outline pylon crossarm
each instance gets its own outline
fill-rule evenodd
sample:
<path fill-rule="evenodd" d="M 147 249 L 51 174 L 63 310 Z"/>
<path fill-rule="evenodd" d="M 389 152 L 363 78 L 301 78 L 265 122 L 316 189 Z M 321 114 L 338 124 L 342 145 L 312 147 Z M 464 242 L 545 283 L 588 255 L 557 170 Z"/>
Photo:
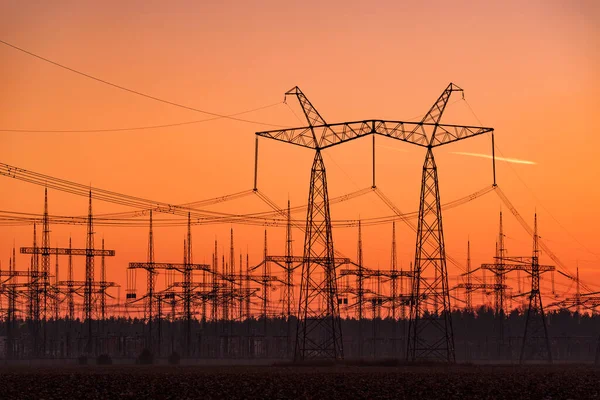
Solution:
<path fill-rule="evenodd" d="M 436 147 L 483 134 L 489 132 L 493 132 L 493 128 L 465 126 L 443 125 L 438 125 L 436 132 L 431 141 L 431 146 Z"/>
<path fill-rule="evenodd" d="M 370 120 L 355 121 L 304 127 L 257 132 L 257 136 L 268 138 L 312 149 L 323 149 L 372 134 L 379 135 L 425 147 L 431 142 L 431 146 L 435 147 L 482 134 L 488 132 L 492 132 L 494 128 L 461 125 L 441 124 L 370 119 Z"/>
<path fill-rule="evenodd" d="M 201 271 L 212 272 L 210 265 L 206 264 L 193 264 L 171 263 L 162 263 L 130 262 L 128 269 L 147 269 L 151 267 L 155 269 L 176 270 L 182 272 L 187 269 L 197 271 Z"/>
<path fill-rule="evenodd" d="M 88 256 L 88 252 L 92 256 L 115 256 L 115 250 L 83 249 L 57 248 L 49 248 L 45 249 L 38 247 L 21 247 L 20 250 L 21 254 L 37 254 L 60 255 Z"/>
<path fill-rule="evenodd" d="M 531 262 L 528 263 L 503 264 L 503 269 L 502 273 L 505 274 L 511 271 L 523 271 L 531 273 L 532 269 L 532 265 Z M 554 271 L 556 266 L 544 265 L 540 265 L 536 267 L 539 268 L 539 273 Z M 490 270 L 496 272 L 498 268 L 498 264 L 481 264 L 481 269 Z"/>

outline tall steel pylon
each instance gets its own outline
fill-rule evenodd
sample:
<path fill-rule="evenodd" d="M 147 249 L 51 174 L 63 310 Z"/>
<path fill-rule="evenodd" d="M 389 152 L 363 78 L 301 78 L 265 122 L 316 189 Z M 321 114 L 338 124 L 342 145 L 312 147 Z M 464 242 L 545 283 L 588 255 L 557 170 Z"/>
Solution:
<path fill-rule="evenodd" d="M 299 313 L 300 317 L 297 332 L 295 359 L 316 358 L 327 358 L 336 359 L 343 358 L 342 336 L 337 295 L 337 285 L 334 264 L 334 253 L 326 175 L 325 167 L 320 150 L 317 150 L 311 171 L 311 176 L 304 250 L 304 260 L 302 271 Z M 323 267 L 323 279 L 317 279 L 317 267 Z M 318 308 L 319 301 L 323 304 L 323 309 Z M 320 264 L 314 261 L 321 258 Z"/>
<path fill-rule="evenodd" d="M 74 322 L 75 318 L 75 313 L 74 298 L 75 290 L 73 282 L 73 272 L 72 251 L 71 253 L 72 247 L 72 240 L 69 236 L 69 245 L 68 268 L 68 275 L 67 294 L 68 312 L 69 320 Z"/>
<path fill-rule="evenodd" d="M 455 355 L 447 272 L 438 182 L 437 168 L 431 148 L 428 148 L 423 169 L 417 238 L 415 262 L 413 270 L 413 277 L 412 298 L 409 323 L 409 334 L 407 355 L 411 361 L 426 359 L 446 360 L 448 362 L 455 362 Z M 433 279 L 425 274 L 429 272 L 433 274 Z"/>
<path fill-rule="evenodd" d="M 290 201 L 288 198 L 287 207 L 286 239 L 285 256 L 285 271 L 286 275 L 285 284 L 285 289 L 283 295 L 284 314 L 286 315 L 287 328 L 286 337 L 286 348 L 287 354 L 290 358 L 292 355 L 292 319 L 291 319 L 294 300 L 294 285 L 293 274 L 294 270 L 293 259 L 293 244 L 292 235 L 291 212 Z"/>
<path fill-rule="evenodd" d="M 357 256 L 357 262 L 356 279 L 357 285 L 358 329 L 358 339 L 359 343 L 358 348 L 358 355 L 361 359 L 364 355 L 363 327 L 364 323 L 363 319 L 364 315 L 364 296 L 365 292 L 364 287 L 365 274 L 364 269 L 362 239 L 362 230 L 361 221 L 359 218 L 358 225 L 358 233 Z"/>
<path fill-rule="evenodd" d="M 192 256 L 192 245 L 191 222 L 191 213 L 188 211 L 187 228 L 187 232 L 185 250 L 183 278 L 183 285 L 184 315 L 186 326 L 186 353 L 189 357 L 191 354 L 192 328 L 191 330 L 192 320 L 192 267 L 193 263 Z"/>
<path fill-rule="evenodd" d="M 42 309 L 42 318 L 44 322 L 44 335 L 45 333 L 45 323 L 48 317 L 48 306 L 50 282 L 49 278 L 50 274 L 50 230 L 49 225 L 48 202 L 47 188 L 45 188 L 43 224 L 41 257 L 42 267 L 42 294 L 43 298 Z"/>
<path fill-rule="evenodd" d="M 92 351 L 92 325 L 93 295 L 97 286 L 94 282 L 94 256 L 115 256 L 114 250 L 102 250 L 94 249 L 94 239 L 92 209 L 92 193 L 90 189 L 87 223 L 87 237 L 85 249 L 62 248 L 52 248 L 46 245 L 38 248 L 36 240 L 36 226 L 34 222 L 34 240 L 33 247 L 20 247 L 21 254 L 32 254 L 32 263 L 30 277 L 30 317 L 33 321 L 34 353 L 39 352 L 39 344 L 40 300 L 40 295 L 50 289 L 49 280 L 45 288 L 41 279 L 49 279 L 49 273 L 44 271 L 45 265 L 40 273 L 38 259 L 39 255 L 47 256 L 48 264 L 47 268 L 49 269 L 49 259 L 50 255 L 85 256 L 86 260 L 85 280 L 81 282 L 68 281 L 65 286 L 72 293 L 74 286 L 84 287 L 84 320 L 88 326 L 88 336 L 85 351 L 90 355 Z M 49 243 L 49 231 L 47 199 L 47 194 L 45 200 L 44 235 L 43 242 Z M 72 265 L 70 259 L 70 273 L 72 276 Z M 57 282 L 58 286 L 62 286 L 62 282 Z M 116 285 L 107 282 L 111 287 Z"/>
<path fill-rule="evenodd" d="M 468 240 L 467 247 L 467 252 L 466 277 L 466 281 L 467 279 L 466 286 L 465 294 L 466 302 L 466 310 L 469 312 L 473 312 L 472 297 L 472 290 L 471 288 L 472 284 L 471 267 L 471 263 L 470 240 Z"/>
<path fill-rule="evenodd" d="M 86 353 L 91 354 L 93 350 L 92 345 L 93 337 L 92 328 L 92 314 L 93 306 L 92 301 L 94 282 L 94 236 L 92 210 L 92 194 L 90 189 L 89 196 L 89 200 L 87 224 L 86 255 L 85 285 L 84 290 L 84 320 L 86 321 L 88 329 L 88 334 L 86 348 Z"/>
<path fill-rule="evenodd" d="M 407 357 L 410 361 L 425 360 L 434 360 L 455 363 L 455 353 L 448 280 L 437 167 L 432 148 L 467 138 L 494 130 L 490 128 L 461 126 L 453 125 L 454 131 L 443 127 L 440 121 L 453 92 L 464 92 L 461 88 L 451 82 L 422 120 L 420 124 L 433 124 L 428 132 L 424 134 L 425 146 L 427 150 L 423 167 L 415 259 L 413 270 L 413 282 L 408 335 Z"/>
<path fill-rule="evenodd" d="M 311 133 L 308 138 L 312 140 L 312 145 L 306 146 L 315 149 L 315 155 L 311 169 L 311 173 L 303 255 L 303 260 L 294 356 L 294 360 L 299 361 L 312 358 L 343 359 L 342 335 L 338 301 L 333 241 L 325 164 L 322 157 L 320 139 L 325 138 L 325 131 L 319 140 L 312 126 L 326 124 L 326 122 L 304 94 L 297 86 L 290 90 L 285 96 L 296 96 L 307 120 Z M 270 137 L 269 133 L 256 133 L 265 137 Z M 319 270 L 324 272 L 319 279 Z"/>
<path fill-rule="evenodd" d="M 533 254 L 531 260 L 531 291 L 529 295 L 529 304 L 527 312 L 523 339 L 520 357 L 520 364 L 524 363 L 528 359 L 540 359 L 552 364 L 552 356 L 545 313 L 542 302 L 542 298 L 540 290 L 540 276 L 541 274 L 539 260 L 537 213 L 534 218 L 533 249 Z M 540 339 L 543 340 L 543 344 L 539 343 Z"/>
<path fill-rule="evenodd" d="M 152 210 L 150 210 L 149 219 L 149 228 L 148 251 L 147 260 L 148 264 L 147 273 L 147 300 L 146 298 L 148 314 L 148 330 L 146 342 L 146 346 L 151 350 L 153 350 L 153 323 L 154 315 L 153 311 L 154 299 L 154 294 L 156 278 L 156 272 L 154 266 L 155 259 L 153 225 L 153 219 Z"/>
<path fill-rule="evenodd" d="M 365 136 L 375 134 L 410 143 L 428 149 L 424 166 L 415 263 L 416 276 L 413 280 L 413 298 L 411 302 L 410 334 L 408 358 L 412 360 L 421 359 L 441 359 L 454 362 L 454 350 L 451 323 L 449 319 L 449 298 L 437 173 L 432 148 L 493 131 L 493 128 L 440 124 L 440 120 L 451 93 L 463 90 L 451 83 L 421 122 L 388 121 L 375 119 L 327 124 L 297 86 L 285 94 L 297 96 L 309 126 L 269 131 L 257 132 L 256 135 L 315 150 L 315 158 L 311 170 L 311 174 L 300 301 L 295 360 L 309 358 L 343 358 L 338 305 L 326 176 L 321 151 L 328 148 Z M 428 314 L 425 304 L 431 301 L 441 303 L 443 308 L 437 318 L 421 318 Z M 441 337 L 427 338 L 424 334 L 424 325 L 438 326 Z M 325 327 L 324 340 L 307 339 L 307 334 L 316 334 L 314 326 Z M 316 280 L 316 275 L 312 273 L 316 265 L 323 266 L 325 281 Z M 254 189 L 257 185 L 258 138 L 256 144 Z M 438 277 L 433 281 L 419 278 L 431 271 Z M 325 311 L 320 313 L 317 306 L 319 299 L 325 299 Z M 314 305 L 306 303 L 309 298 Z"/>

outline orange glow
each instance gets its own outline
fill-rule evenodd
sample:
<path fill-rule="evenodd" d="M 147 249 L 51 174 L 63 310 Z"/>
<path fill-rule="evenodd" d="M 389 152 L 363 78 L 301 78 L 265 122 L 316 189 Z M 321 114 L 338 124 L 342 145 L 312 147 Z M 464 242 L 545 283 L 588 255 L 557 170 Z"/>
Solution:
<path fill-rule="evenodd" d="M 514 161 L 496 164 L 498 183 L 530 225 L 537 210 L 541 236 L 573 273 L 579 264 L 581 279 L 591 285 L 599 279 L 600 203 L 598 148 L 600 69 L 600 5 L 594 1 L 571 3 L 555 1 L 507 2 L 435 2 L 431 4 L 384 2 L 374 5 L 360 1 L 307 2 L 166 2 L 100 3 L 67 1 L 34 7 L 17 1 L 0 4 L 0 38 L 41 55 L 115 83 L 187 105 L 229 115 L 282 101 L 284 92 L 297 84 L 329 123 L 375 118 L 406 121 L 426 112 L 450 81 L 465 89 L 465 101 L 453 96 L 442 122 L 495 127 L 498 160 L 508 157 Z M 0 161 L 37 172 L 130 195 L 179 204 L 252 189 L 255 132 L 269 127 L 221 119 L 202 123 L 147 130 L 88 133 L 0 133 Z M 204 119 L 210 116 L 166 105 L 87 79 L 0 45 L 0 129 L 60 130 L 101 129 L 168 124 Z M 443 213 L 447 252 L 464 264 L 470 237 L 473 266 L 493 260 L 499 211 L 505 210 L 506 245 L 510 255 L 530 255 L 532 241 L 493 193 Z M 258 188 L 283 208 L 289 198 L 293 207 L 306 204 L 313 151 L 261 138 Z M 424 149 L 377 136 L 376 155 L 377 186 L 405 213 L 418 210 Z M 482 136 L 435 149 L 443 204 L 492 184 L 492 165 L 488 160 L 454 154 L 491 154 L 490 137 Z M 330 198 L 371 186 L 371 138 L 356 140 L 324 152 Z M 107 260 L 109 278 L 126 287 L 126 263 L 146 260 L 148 228 L 96 227 L 96 242 L 116 251 L 117 256 Z M 43 213 L 43 188 L 0 176 L 0 210 Z M 365 263 L 372 268 L 390 268 L 391 224 L 367 226 L 363 230 Z M 209 262 L 217 238 L 219 254 L 228 254 L 230 224 L 193 226 L 194 262 Z M 368 218 L 394 214 L 376 195 L 369 194 L 331 206 L 334 220 Z M 185 227 L 155 227 L 156 261 L 181 262 Z M 295 101 L 288 99 L 289 106 L 283 103 L 248 114 L 244 118 L 289 126 L 307 125 Z M 262 258 L 262 227 L 235 225 L 235 254 L 249 252 L 252 265 Z M 0 261 L 6 270 L 12 246 L 31 246 L 32 226 L 0 226 Z M 88 199 L 50 190 L 49 209 L 53 215 L 86 215 Z M 52 225 L 51 246 L 67 246 L 71 235 L 74 247 L 85 247 L 85 226 Z M 209 207 L 213 210 L 241 214 L 271 210 L 254 195 Z M 397 224 L 399 264 L 406 270 L 414 258 L 415 234 L 405 226 Z M 337 250 L 350 257 L 356 256 L 356 228 L 338 228 L 333 233 Z M 270 254 L 283 254 L 285 246 L 284 228 L 268 228 Z M 132 210 L 95 200 L 95 214 Z M 571 282 L 565 279 L 556 284 L 558 294 L 574 293 Z M 294 254 L 302 253 L 303 234 L 294 230 Z M 75 260 L 76 280 L 83 277 L 85 260 Z M 462 271 L 449 263 L 452 286 Z M 17 268 L 25 269 L 30 259 L 20 254 Z M 535 160 L 535 168 L 520 164 L 514 160 Z M 66 272 L 66 260 L 61 260 L 61 274 Z M 140 292 L 145 282 L 138 276 Z"/>

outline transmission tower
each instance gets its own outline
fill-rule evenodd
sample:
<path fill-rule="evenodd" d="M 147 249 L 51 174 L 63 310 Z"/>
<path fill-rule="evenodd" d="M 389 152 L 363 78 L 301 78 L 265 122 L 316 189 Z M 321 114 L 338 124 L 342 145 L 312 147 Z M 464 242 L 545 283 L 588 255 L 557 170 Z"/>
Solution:
<path fill-rule="evenodd" d="M 77 291 L 73 288 L 78 285 L 83 287 L 84 297 L 84 319 L 87 325 L 87 341 L 85 350 L 87 354 L 91 354 L 93 349 L 92 346 L 93 339 L 92 328 L 93 295 L 97 286 L 94 282 L 94 257 L 99 256 L 115 256 L 115 250 L 102 250 L 94 249 L 92 205 L 92 194 L 89 190 L 89 195 L 88 214 L 86 223 L 87 227 L 86 249 L 81 249 L 63 248 L 37 247 L 35 236 L 35 223 L 34 226 L 34 240 L 33 247 L 21 247 L 19 251 L 23 254 L 32 254 L 31 282 L 32 289 L 31 300 L 31 314 L 34 325 L 34 352 L 38 349 L 37 341 L 39 329 L 35 328 L 37 326 L 36 321 L 40 322 L 40 293 L 48 292 L 49 284 L 44 288 L 44 279 L 49 280 L 49 274 L 42 269 L 42 273 L 40 274 L 37 259 L 40 254 L 48 259 L 48 264 L 50 255 L 82 256 L 86 256 L 86 276 L 84 282 L 75 282 L 71 281 L 63 282 L 58 282 L 57 286 L 64 286 L 69 290 Z M 43 241 L 49 241 L 49 228 L 47 210 L 47 195 L 45 195 L 45 216 L 44 231 L 47 232 Z M 110 287 L 116 286 L 113 282 Z M 40 285 L 40 277 L 43 281 Z"/>
<path fill-rule="evenodd" d="M 287 321 L 286 344 L 287 356 L 292 357 L 292 341 L 291 336 L 292 326 L 292 322 L 291 318 L 292 314 L 292 309 L 294 302 L 294 283 L 293 276 L 294 268 L 292 259 L 293 257 L 291 214 L 290 200 L 288 198 L 287 209 L 286 240 L 285 257 L 286 257 L 285 272 L 286 280 L 283 299 L 284 309 Z"/>
<path fill-rule="evenodd" d="M 52 288 L 53 301 L 54 313 L 54 321 L 58 321 L 59 317 L 60 307 L 59 295 L 60 293 L 58 289 L 59 273 L 59 261 L 58 250 L 55 259 L 55 271 Z"/>
<path fill-rule="evenodd" d="M 46 322 L 48 315 L 49 288 L 50 284 L 49 278 L 50 274 L 50 254 L 49 250 L 50 246 L 50 234 L 48 210 L 48 203 L 47 188 L 45 189 L 43 223 L 42 240 L 41 256 L 42 278 L 42 303 L 41 308 L 44 333 L 44 338 L 46 334 Z M 44 342 L 44 347 L 43 351 L 45 351 L 45 339 Z"/>
<path fill-rule="evenodd" d="M 149 219 L 149 227 L 148 250 L 147 261 L 148 265 L 147 272 L 147 297 L 146 301 L 148 313 L 148 331 L 146 341 L 146 347 L 153 351 L 153 331 L 152 327 L 154 315 L 153 314 L 154 295 L 156 276 L 156 272 L 154 266 L 155 257 L 154 246 L 153 223 L 153 219 L 152 210 L 150 210 Z"/>
<path fill-rule="evenodd" d="M 554 266 L 539 264 L 539 250 L 538 246 L 539 238 L 537 228 L 537 214 L 534 219 L 533 240 L 533 255 L 530 257 L 512 257 L 505 256 L 503 262 L 503 269 L 506 273 L 514 271 L 523 271 L 531 275 L 531 291 L 527 293 L 529 300 L 529 304 L 526 316 L 526 322 L 520 357 L 520 362 L 523 363 L 527 360 L 545 360 L 550 363 L 552 362 L 548 332 L 539 284 L 541 274 L 545 272 L 552 272 L 556 270 Z M 480 269 L 485 270 L 496 271 L 499 261 L 500 255 L 496 255 L 494 264 L 482 264 Z M 506 286 L 502 289 L 506 290 Z"/>
<path fill-rule="evenodd" d="M 462 133 L 452 134 L 441 127 L 440 121 L 452 93 L 464 91 L 451 82 L 423 119 L 420 124 L 433 123 L 430 134 L 425 134 L 426 155 L 423 170 L 418 223 L 415 261 L 413 271 L 412 301 L 410 310 L 407 358 L 412 361 L 421 360 L 443 360 L 451 363 L 455 363 L 455 354 L 445 250 L 437 168 L 432 148 L 467 138 L 486 132 L 491 132 L 491 128 L 456 126 Z M 432 280 L 421 279 L 428 276 L 434 275 Z"/>
<path fill-rule="evenodd" d="M 92 251 L 94 247 L 94 237 L 92 213 L 92 200 L 91 189 L 89 195 L 89 201 L 87 225 L 86 256 L 86 260 L 85 281 L 86 283 L 84 291 L 84 320 L 86 321 L 88 328 L 88 340 L 86 348 L 88 354 L 92 354 L 92 309 L 93 307 L 92 300 L 94 277 L 94 255 Z"/>
<path fill-rule="evenodd" d="M 69 245 L 68 268 L 68 274 L 67 278 L 69 283 L 67 289 L 68 314 L 70 321 L 74 321 L 75 317 L 74 296 L 75 292 L 73 282 L 73 267 L 71 249 L 72 251 L 72 241 L 70 236 L 69 241 Z"/>
<path fill-rule="evenodd" d="M 547 361 L 548 363 L 552 363 L 552 356 L 547 326 L 540 289 L 540 271 L 539 256 L 537 214 L 534 217 L 533 254 L 531 261 L 531 291 L 529 295 L 529 304 L 526 316 L 525 327 L 520 358 L 520 364 L 524 363 L 528 359 L 533 359 L 540 358 Z M 544 341 L 542 346 L 539 342 L 540 338 Z"/>
<path fill-rule="evenodd" d="M 427 151 L 423 174 L 415 267 L 416 274 L 411 307 L 409 351 L 407 356 L 412 360 L 426 358 L 443 359 L 454 362 L 454 352 L 452 331 L 449 319 L 449 302 L 437 174 L 432 148 L 492 131 L 491 128 L 439 124 L 451 92 L 463 90 L 451 83 L 423 120 L 419 122 L 368 120 L 327 124 L 297 86 L 285 94 L 297 97 L 308 123 L 306 127 L 260 132 L 256 135 L 316 150 L 312 168 L 305 235 L 304 262 L 302 276 L 295 359 L 300 360 L 307 358 L 342 358 L 343 354 L 333 254 L 334 254 L 325 169 L 321 152 L 326 149 L 366 135 L 376 134 L 424 147 Z M 439 315 L 427 313 L 426 303 L 439 301 L 443 307 Z M 419 278 L 430 270 L 437 271 L 438 278 L 430 283 Z M 431 341 L 424 336 L 426 325 L 432 325 L 438 332 Z M 314 271 L 318 265 L 324 269 L 324 281 L 317 280 Z M 319 312 L 318 305 L 320 299 L 327 305 L 324 313 Z M 256 157 L 254 188 L 257 181 L 257 161 Z M 318 257 L 324 261 L 321 265 L 314 262 Z M 256 156 L 259 152 L 257 139 Z"/>
<path fill-rule="evenodd" d="M 467 280 L 466 284 L 470 287 L 472 284 L 471 270 L 470 241 L 468 241 L 467 252 L 467 259 L 466 274 Z M 472 300 L 472 290 L 469 288 L 467 288 L 465 292 L 467 293 L 465 294 L 466 300 L 466 307 L 467 311 L 471 312 L 473 311 Z"/>
<path fill-rule="evenodd" d="M 315 149 L 315 157 L 312 165 L 305 235 L 298 318 L 294 357 L 296 361 L 314 358 L 343 359 L 342 335 L 337 294 L 336 274 L 334 264 L 334 251 L 325 167 L 321 152 L 322 145 L 318 140 L 313 126 L 327 124 L 308 99 L 297 86 L 285 94 L 296 96 L 308 122 L 312 140 L 311 148 Z M 317 279 L 317 267 L 324 270 L 323 279 Z M 325 303 L 323 310 L 319 310 L 319 302 Z M 272 137 L 267 133 L 257 133 L 265 137 Z M 325 133 L 319 140 L 325 139 Z"/>
<path fill-rule="evenodd" d="M 495 281 L 498 288 L 495 292 L 495 311 L 498 317 L 501 321 L 504 317 L 505 311 L 505 291 L 504 289 L 506 281 L 506 273 L 504 264 L 506 255 L 506 251 L 504 243 L 503 223 L 502 212 L 500 212 L 497 258 L 497 268 L 495 272 Z M 500 326 L 500 336 L 502 342 L 503 340 L 503 334 L 502 323 Z"/>
<path fill-rule="evenodd" d="M 358 347 L 359 358 L 362 358 L 364 349 L 363 331 L 364 303 L 364 296 L 365 292 L 364 287 L 364 282 L 365 276 L 363 255 L 362 238 L 362 231 L 361 222 L 359 219 L 358 226 L 358 234 L 357 257 L 357 273 L 356 277 L 357 287 L 357 296 L 358 318 L 358 331 L 359 349 Z"/>

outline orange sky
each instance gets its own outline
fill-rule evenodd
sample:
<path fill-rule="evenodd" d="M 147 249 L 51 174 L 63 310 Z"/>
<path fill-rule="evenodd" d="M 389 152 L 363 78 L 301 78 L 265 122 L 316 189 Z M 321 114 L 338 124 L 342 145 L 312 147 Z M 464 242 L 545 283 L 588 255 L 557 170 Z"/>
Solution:
<path fill-rule="evenodd" d="M 497 163 L 498 184 L 528 221 L 538 212 L 541 235 L 573 273 L 578 262 L 583 280 L 593 284 L 597 279 L 600 188 L 595 183 L 600 172 L 596 154 L 600 140 L 594 129 L 598 124 L 600 48 L 599 7 L 596 2 L 431 2 L 424 4 L 345 2 L 183 2 L 176 5 L 165 2 L 91 2 L 64 1 L 31 5 L 18 2 L 0 4 L 0 39 L 106 80 L 176 102 L 219 113 L 234 113 L 282 101 L 284 92 L 298 84 L 328 122 L 375 118 L 405 120 L 423 115 L 451 80 L 463 88 L 476 117 L 458 95 L 451 100 L 444 122 L 495 127 L 497 145 L 505 157 L 535 161 L 535 165 Z M 252 188 L 255 131 L 269 128 L 227 120 L 164 129 L 107 133 L 0 133 L 0 161 L 34 171 L 114 191 L 172 203 L 185 203 Z M 155 102 L 87 79 L 0 45 L 0 129 L 103 129 L 173 123 L 201 119 L 208 116 Z M 466 258 L 466 240 L 471 238 L 473 265 L 492 260 L 500 202 L 494 193 L 443 214 L 447 252 L 462 261 Z M 289 196 L 293 206 L 306 203 L 312 151 L 261 139 L 258 187 L 283 207 Z M 377 185 L 405 212 L 417 210 L 424 150 L 404 143 L 377 138 Z M 490 138 L 482 136 L 436 150 L 442 202 L 454 200 L 491 184 L 491 161 L 453 152 L 490 153 Z M 370 186 L 370 140 L 362 139 L 324 152 L 331 197 Z M 147 228 L 96 228 L 97 232 L 118 255 L 109 262 L 109 277 L 124 285 L 127 262 L 146 260 Z M 43 188 L 1 177 L 0 210 L 43 212 Z M 365 261 L 373 267 L 389 268 L 391 225 L 364 228 Z M 209 261 L 216 236 L 220 248 L 228 248 L 228 225 L 194 227 L 194 261 Z M 392 214 L 374 194 L 331 208 L 334 220 Z M 156 259 L 163 261 L 181 261 L 184 227 L 156 230 Z M 31 245 L 31 227 L 0 227 L 0 260 L 6 269 L 13 238 L 19 246 Z M 252 262 L 258 262 L 262 248 L 262 228 L 235 226 L 237 252 L 249 250 Z M 87 213 L 87 200 L 50 190 L 50 214 L 79 215 Z M 532 241 L 507 211 L 505 221 L 509 255 L 528 255 Z M 283 125 L 302 125 L 286 105 L 281 104 L 243 117 Z M 85 246 L 85 227 L 76 226 L 53 226 L 51 245 L 66 246 L 71 232 L 75 247 Z M 414 256 L 414 233 L 398 225 L 399 260 L 406 269 Z M 356 253 L 356 229 L 340 229 L 333 232 L 337 248 L 351 257 Z M 214 208 L 233 213 L 269 210 L 255 197 Z M 271 253 L 284 253 L 284 229 L 269 229 Z M 94 202 L 95 212 L 123 211 L 116 205 Z M 303 237 L 298 230 L 295 234 L 295 253 L 301 253 Z M 76 277 L 83 277 L 83 259 L 76 263 Z M 19 256 L 18 265 L 24 269 L 28 258 Z M 450 266 L 451 278 L 460 271 Z M 568 285 L 556 287 L 563 294 Z M 289 101 L 297 114 L 297 103 Z"/>

